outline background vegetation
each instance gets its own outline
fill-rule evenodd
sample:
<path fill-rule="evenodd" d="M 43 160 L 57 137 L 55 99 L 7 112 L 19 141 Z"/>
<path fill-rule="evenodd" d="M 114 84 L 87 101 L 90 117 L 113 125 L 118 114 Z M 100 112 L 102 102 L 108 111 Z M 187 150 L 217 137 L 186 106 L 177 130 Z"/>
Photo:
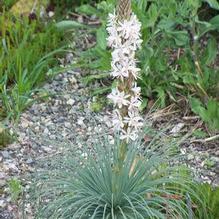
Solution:
<path fill-rule="evenodd" d="M 48 72 L 55 72 L 55 69 L 58 65 L 57 57 L 54 55 L 60 53 L 61 43 L 63 39 L 61 33 L 57 31 L 55 26 L 48 18 L 46 22 L 38 17 L 40 15 L 32 13 L 29 8 L 29 14 L 22 14 L 22 10 L 18 15 L 15 5 L 14 7 L 15 1 L 6 1 L 4 6 L 1 6 L 0 27 L 0 40 L 1 44 L 0 51 L 0 95 L 1 99 L 0 114 L 1 117 L 18 118 L 20 113 L 33 101 L 33 95 L 36 94 L 37 89 L 48 77 Z M 26 9 L 24 9 L 24 13 L 26 13 Z"/>
<path fill-rule="evenodd" d="M 175 103 L 176 107 L 187 106 L 205 122 L 211 130 L 215 130 L 219 129 L 219 85 L 218 58 L 219 2 L 210 0 L 196 0 L 192 1 L 188 0 L 164 0 L 152 1 L 140 0 L 138 1 L 133 1 L 133 9 L 142 23 L 143 45 L 143 49 L 138 53 L 139 64 L 142 70 L 141 79 L 139 79 L 139 83 L 142 89 L 142 93 L 144 102 L 143 107 L 147 107 L 147 103 L 151 101 L 156 103 L 158 106 L 163 107 L 171 103 Z M 102 25 L 95 30 L 96 42 L 95 46 L 89 49 L 82 54 L 79 63 L 80 67 L 99 70 L 100 75 L 88 76 L 88 81 L 107 77 L 107 74 L 103 74 L 103 71 L 110 72 L 110 55 L 106 43 L 106 33 L 105 28 L 106 24 L 107 14 L 113 10 L 115 2 L 114 0 L 101 1 L 95 8 L 90 5 L 83 5 L 75 10 L 78 12 L 87 15 L 96 14 L 99 18 Z M 108 90 L 104 87 L 103 92 Z"/>

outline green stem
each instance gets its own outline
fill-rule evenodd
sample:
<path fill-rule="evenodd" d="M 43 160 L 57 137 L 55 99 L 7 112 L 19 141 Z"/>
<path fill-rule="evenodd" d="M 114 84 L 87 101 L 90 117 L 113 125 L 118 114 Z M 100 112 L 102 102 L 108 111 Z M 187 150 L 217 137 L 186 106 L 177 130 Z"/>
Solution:
<path fill-rule="evenodd" d="M 127 151 L 127 144 L 124 140 L 123 143 L 122 141 L 119 147 L 119 165 L 121 168 L 121 166 L 125 159 Z"/>

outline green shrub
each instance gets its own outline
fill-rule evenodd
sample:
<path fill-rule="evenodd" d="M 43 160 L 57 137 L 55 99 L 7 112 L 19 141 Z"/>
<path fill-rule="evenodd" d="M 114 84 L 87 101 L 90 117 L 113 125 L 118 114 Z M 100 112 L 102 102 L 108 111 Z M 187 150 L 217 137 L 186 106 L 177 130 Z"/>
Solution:
<path fill-rule="evenodd" d="M 192 218 L 192 207 L 190 197 L 193 197 L 201 206 L 199 198 L 193 191 L 188 171 L 186 167 L 175 164 L 179 159 L 172 154 L 175 145 L 168 141 L 160 143 L 159 134 L 148 146 L 144 145 L 140 146 L 142 142 L 129 143 L 128 150 L 125 160 L 121 163 L 118 157 L 118 147 L 121 142 L 116 140 L 113 146 L 106 140 L 102 140 L 90 150 L 86 150 L 81 155 L 76 152 L 75 148 L 60 157 L 53 157 L 51 162 L 45 164 L 52 168 L 47 172 L 39 173 L 35 179 L 35 194 L 31 193 L 31 197 L 37 198 L 32 203 L 40 203 L 36 207 L 36 218 L 57 218 L 61 219 L 76 218 L 93 218 L 97 219 L 118 218 L 130 219 L 139 218 L 170 218 Z M 201 207 L 199 210 L 204 211 Z"/>

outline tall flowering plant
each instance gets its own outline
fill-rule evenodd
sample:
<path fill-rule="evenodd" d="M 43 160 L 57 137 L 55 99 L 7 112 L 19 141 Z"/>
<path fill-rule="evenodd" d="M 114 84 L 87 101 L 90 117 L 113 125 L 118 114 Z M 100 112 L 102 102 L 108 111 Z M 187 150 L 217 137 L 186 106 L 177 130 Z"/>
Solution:
<path fill-rule="evenodd" d="M 121 140 L 123 140 L 127 143 L 131 140 L 136 140 L 138 135 L 139 131 L 143 125 L 143 121 L 139 113 L 139 107 L 141 104 L 140 93 L 141 89 L 137 85 L 136 81 L 139 76 L 140 69 L 136 65 L 137 61 L 135 57 L 136 50 L 140 48 L 142 43 L 140 29 L 141 31 L 141 24 L 137 18 L 133 13 L 121 20 L 119 14 L 114 13 L 109 15 L 107 27 L 108 37 L 108 44 L 112 49 L 112 57 L 111 68 L 112 66 L 111 76 L 117 80 L 117 85 L 108 96 L 108 97 L 113 103 L 115 107 L 113 114 L 112 124 L 115 131 L 119 132 Z"/>
<path fill-rule="evenodd" d="M 135 51 L 141 47 L 141 39 L 140 31 L 141 25 L 135 15 L 131 13 L 131 0 L 118 0 L 119 6 L 117 10 L 117 14 L 110 14 L 107 29 L 109 33 L 108 43 L 112 50 L 112 70 L 111 74 L 117 81 L 117 85 L 109 96 L 115 106 L 113 117 L 113 125 L 116 130 L 120 132 L 121 142 L 115 141 L 114 147 L 104 147 L 109 146 L 107 141 L 102 141 L 95 145 L 88 159 L 81 162 L 81 157 L 73 150 L 67 150 L 67 155 L 63 157 L 67 159 L 64 163 L 62 153 L 59 161 L 56 166 L 53 159 L 52 167 L 46 175 L 41 175 L 41 179 L 36 188 L 41 190 L 37 198 L 37 203 L 41 204 L 37 207 L 38 213 L 37 218 L 93 218 L 98 219 L 119 218 L 123 219 L 132 218 L 155 218 L 160 219 L 167 218 L 192 218 L 191 206 L 190 196 L 198 200 L 195 204 L 199 205 L 201 209 L 205 209 L 199 203 L 199 199 L 190 187 L 192 185 L 184 174 L 185 168 L 182 176 L 178 175 L 180 166 L 173 166 L 172 164 L 177 163 L 174 157 L 170 159 L 171 147 L 176 147 L 175 143 L 171 146 L 162 141 L 155 147 L 151 146 L 144 154 L 142 149 L 145 149 L 145 145 L 140 145 L 135 140 L 143 124 L 142 118 L 140 117 L 138 109 L 141 103 L 140 94 L 140 89 L 136 83 L 140 70 L 136 66 Z M 160 135 L 152 141 L 158 142 Z M 139 150 L 143 156 L 139 157 Z M 188 197 L 182 197 L 184 193 Z"/>

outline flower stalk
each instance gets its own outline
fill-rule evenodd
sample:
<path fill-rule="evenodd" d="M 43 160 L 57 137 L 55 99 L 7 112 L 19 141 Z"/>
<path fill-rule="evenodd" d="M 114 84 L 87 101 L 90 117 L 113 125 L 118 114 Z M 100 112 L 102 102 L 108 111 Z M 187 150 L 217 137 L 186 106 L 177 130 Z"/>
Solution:
<path fill-rule="evenodd" d="M 139 108 L 141 104 L 140 93 L 141 89 L 137 85 L 136 80 L 138 79 L 140 70 L 137 66 L 137 62 L 135 56 L 136 50 L 140 48 L 142 43 L 140 29 L 141 31 L 141 25 L 136 16 L 131 11 L 131 0 L 119 0 L 119 3 L 117 7 L 116 13 L 110 14 L 107 27 L 108 35 L 108 44 L 112 51 L 112 60 L 111 64 L 112 70 L 111 75 L 117 82 L 116 86 L 108 96 L 112 101 L 115 107 L 113 114 L 113 127 L 116 132 L 119 132 L 120 138 L 122 140 L 121 149 L 121 160 L 124 160 L 128 142 L 136 140 L 140 129 L 143 125 L 143 121 L 139 114 Z"/>

